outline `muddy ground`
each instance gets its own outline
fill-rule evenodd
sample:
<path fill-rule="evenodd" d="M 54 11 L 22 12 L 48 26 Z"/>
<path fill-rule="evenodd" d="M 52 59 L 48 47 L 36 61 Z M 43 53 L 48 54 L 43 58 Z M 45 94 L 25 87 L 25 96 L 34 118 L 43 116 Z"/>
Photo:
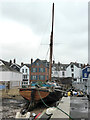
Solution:
<path fill-rule="evenodd" d="M 17 112 L 20 112 L 21 108 L 23 108 L 23 106 L 24 106 L 26 101 L 25 100 L 21 98 L 17 98 L 17 99 L 13 97 L 14 98 L 2 98 L 0 104 L 1 102 L 0 107 L 0 118 L 8 119 L 9 118 L 15 118 Z M 29 112 L 37 114 L 43 112 L 43 109 L 44 111 L 47 107 L 42 103 L 38 103 L 33 111 L 31 111 Z M 51 106 L 55 105 L 55 103 L 51 104 L 52 103 L 48 103 L 49 106 Z"/>

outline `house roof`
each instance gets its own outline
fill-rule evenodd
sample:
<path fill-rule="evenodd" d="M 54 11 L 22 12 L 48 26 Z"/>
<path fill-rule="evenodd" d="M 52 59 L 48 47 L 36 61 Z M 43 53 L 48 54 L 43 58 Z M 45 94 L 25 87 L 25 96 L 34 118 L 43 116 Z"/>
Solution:
<path fill-rule="evenodd" d="M 1 59 L 0 60 L 4 65 L 10 66 L 10 62 L 5 61 Z"/>
<path fill-rule="evenodd" d="M 71 65 L 75 65 L 76 67 L 81 68 L 84 66 L 82 63 L 72 62 L 70 64 L 69 63 L 67 67 Z"/>
<path fill-rule="evenodd" d="M 54 65 L 53 63 L 53 67 L 55 67 L 55 70 L 58 71 L 64 70 L 65 71 L 68 65 L 68 64 L 55 63 Z"/>
<path fill-rule="evenodd" d="M 13 63 L 9 66 L 12 67 L 14 65 L 18 67 L 19 69 L 20 67 L 21 66 L 15 63 Z"/>
<path fill-rule="evenodd" d="M 49 62 L 46 61 L 48 60 L 41 60 L 37 58 L 31 65 L 31 66 L 38 61 L 46 67 L 48 68 L 49 66 Z"/>
<path fill-rule="evenodd" d="M 0 71 L 11 71 L 21 73 L 11 67 L 10 66 L 10 62 L 5 61 L 1 59 L 0 58 L 0 62 L 1 60 L 4 65 L 1 65 L 0 67 Z"/>
<path fill-rule="evenodd" d="M 28 67 L 29 69 L 31 66 L 31 64 L 24 64 L 20 67 L 22 68 L 24 65 Z"/>
<path fill-rule="evenodd" d="M 81 69 L 83 70 L 89 67 L 90 69 L 90 65 L 88 65 L 83 68 Z"/>

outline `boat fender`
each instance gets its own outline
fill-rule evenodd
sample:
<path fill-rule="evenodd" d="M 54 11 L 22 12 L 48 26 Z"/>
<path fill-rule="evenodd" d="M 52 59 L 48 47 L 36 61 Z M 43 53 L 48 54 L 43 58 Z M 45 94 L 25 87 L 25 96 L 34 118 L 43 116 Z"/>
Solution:
<path fill-rule="evenodd" d="M 52 107 L 53 108 L 49 108 L 46 110 L 46 114 L 49 115 L 53 115 L 53 111 L 54 112 L 56 108 Z"/>

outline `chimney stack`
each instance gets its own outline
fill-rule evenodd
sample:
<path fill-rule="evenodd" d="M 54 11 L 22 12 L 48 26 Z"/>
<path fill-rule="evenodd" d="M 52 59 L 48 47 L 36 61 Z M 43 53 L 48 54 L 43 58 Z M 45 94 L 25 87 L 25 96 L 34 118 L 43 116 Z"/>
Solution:
<path fill-rule="evenodd" d="M 58 66 L 60 66 L 60 62 L 58 62 Z"/>
<path fill-rule="evenodd" d="M 12 60 L 10 60 L 9 64 L 10 62 L 10 66 L 12 64 Z"/>
<path fill-rule="evenodd" d="M 31 65 L 33 63 L 33 59 L 31 57 Z"/>
<path fill-rule="evenodd" d="M 53 64 L 55 64 L 55 61 L 53 59 Z"/>
<path fill-rule="evenodd" d="M 16 63 L 16 59 L 15 60 L 14 58 L 13 63 Z"/>
<path fill-rule="evenodd" d="M 21 62 L 21 66 L 23 66 L 23 62 Z"/>

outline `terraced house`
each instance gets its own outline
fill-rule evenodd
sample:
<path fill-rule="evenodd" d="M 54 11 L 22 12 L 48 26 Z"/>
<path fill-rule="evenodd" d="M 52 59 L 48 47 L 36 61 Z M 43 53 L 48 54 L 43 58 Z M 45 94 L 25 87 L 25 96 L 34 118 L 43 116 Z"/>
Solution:
<path fill-rule="evenodd" d="M 44 81 L 48 80 L 48 70 L 49 72 L 48 62 L 45 60 L 36 59 L 34 62 L 32 62 L 30 69 L 30 82 L 34 82 L 39 81 L 46 82 Z"/>
<path fill-rule="evenodd" d="M 30 69 L 30 64 L 25 64 L 21 63 L 21 67 L 20 71 L 23 75 L 22 82 L 22 86 L 29 85 L 30 83 L 29 84 L 30 77 L 30 73 L 29 69 L 30 71 L 29 67 Z"/>

